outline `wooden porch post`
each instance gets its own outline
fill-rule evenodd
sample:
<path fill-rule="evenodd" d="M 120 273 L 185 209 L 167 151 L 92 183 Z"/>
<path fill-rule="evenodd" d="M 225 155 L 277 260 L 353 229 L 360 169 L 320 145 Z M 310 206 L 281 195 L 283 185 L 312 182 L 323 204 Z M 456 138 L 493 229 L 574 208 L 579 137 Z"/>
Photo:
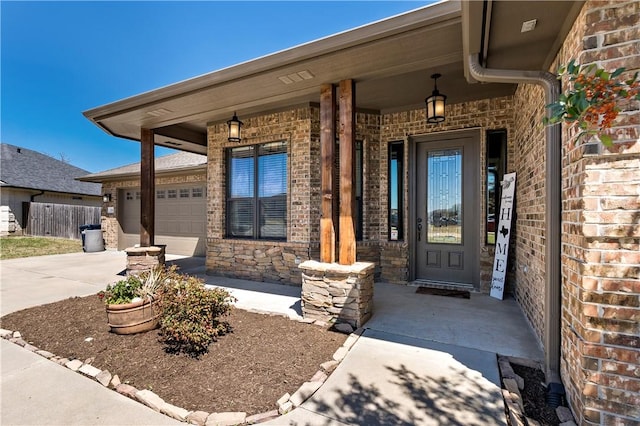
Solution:
<path fill-rule="evenodd" d="M 155 169 L 154 146 L 154 130 L 141 128 L 141 172 L 140 176 L 141 192 L 140 218 L 141 222 L 140 237 L 140 246 L 145 247 L 154 246 L 155 228 Z"/>
<path fill-rule="evenodd" d="M 325 84 L 321 86 L 320 103 L 320 125 L 321 129 L 320 138 L 321 168 L 321 192 L 322 196 L 321 207 L 320 238 L 320 262 L 331 263 L 335 262 L 335 231 L 333 219 L 334 208 L 333 187 L 333 166 L 335 158 L 335 139 L 336 97 L 335 85 L 331 84 Z"/>
<path fill-rule="evenodd" d="M 355 117 L 355 84 L 352 79 L 340 81 L 339 111 L 340 123 L 340 194 L 339 245 L 339 263 L 343 265 L 350 265 L 356 262 L 356 243 L 353 213 L 355 204 L 354 169 L 353 161 L 354 157 Z"/>

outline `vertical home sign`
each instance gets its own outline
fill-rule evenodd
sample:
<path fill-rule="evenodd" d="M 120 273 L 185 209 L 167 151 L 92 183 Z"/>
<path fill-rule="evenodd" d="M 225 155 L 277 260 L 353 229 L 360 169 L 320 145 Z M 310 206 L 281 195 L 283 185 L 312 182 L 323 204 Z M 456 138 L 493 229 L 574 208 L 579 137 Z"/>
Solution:
<path fill-rule="evenodd" d="M 510 233 L 514 206 L 514 199 L 516 179 L 516 173 L 509 173 L 504 176 L 504 180 L 501 183 L 502 189 L 502 193 L 500 206 L 498 227 L 496 229 L 496 243 L 490 295 L 495 298 L 502 300 L 505 284 L 505 280 L 509 248 Z"/>

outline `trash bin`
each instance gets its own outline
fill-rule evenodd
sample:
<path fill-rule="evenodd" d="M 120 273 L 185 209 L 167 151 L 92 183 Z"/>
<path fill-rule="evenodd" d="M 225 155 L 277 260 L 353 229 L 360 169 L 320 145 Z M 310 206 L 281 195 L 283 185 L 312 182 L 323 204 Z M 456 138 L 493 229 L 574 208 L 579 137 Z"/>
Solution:
<path fill-rule="evenodd" d="M 100 224 L 90 224 L 86 225 L 81 225 L 80 228 L 82 241 L 83 251 L 86 252 L 96 252 L 105 250 L 103 236 Z"/>

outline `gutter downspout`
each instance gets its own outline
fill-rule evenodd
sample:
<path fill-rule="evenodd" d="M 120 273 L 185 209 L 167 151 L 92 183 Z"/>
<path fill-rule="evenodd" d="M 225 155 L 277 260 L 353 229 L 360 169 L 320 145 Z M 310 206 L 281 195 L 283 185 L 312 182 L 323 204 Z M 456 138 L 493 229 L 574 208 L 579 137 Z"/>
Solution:
<path fill-rule="evenodd" d="M 545 127 L 545 175 L 545 214 L 547 219 L 545 223 L 545 291 L 544 322 L 544 334 L 543 338 L 546 376 L 548 384 L 560 383 L 560 355 L 561 275 L 561 186 L 561 143 L 560 124 Z M 529 84 L 535 84 L 543 87 L 545 94 L 545 105 L 555 102 L 559 98 L 560 88 L 560 83 L 555 75 L 546 71 L 530 71 L 491 69 L 481 67 L 477 55 L 471 54 L 467 57 L 470 75 L 477 81 L 494 83 Z"/>
<path fill-rule="evenodd" d="M 40 192 L 36 194 L 31 195 L 30 198 L 30 202 L 34 202 L 35 197 L 43 195 L 45 192 L 44 190 L 40 190 Z"/>

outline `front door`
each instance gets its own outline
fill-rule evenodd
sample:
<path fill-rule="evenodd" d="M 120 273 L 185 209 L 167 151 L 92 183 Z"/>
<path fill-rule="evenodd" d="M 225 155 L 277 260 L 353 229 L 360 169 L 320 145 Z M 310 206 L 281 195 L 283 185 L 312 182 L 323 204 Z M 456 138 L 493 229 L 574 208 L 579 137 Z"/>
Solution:
<path fill-rule="evenodd" d="M 479 287 L 479 253 L 478 241 L 481 209 L 478 200 L 480 185 L 478 147 L 478 138 L 470 136 L 442 136 L 437 139 L 431 137 L 416 141 L 416 171 L 415 254 L 415 280 L 444 284 Z"/>

